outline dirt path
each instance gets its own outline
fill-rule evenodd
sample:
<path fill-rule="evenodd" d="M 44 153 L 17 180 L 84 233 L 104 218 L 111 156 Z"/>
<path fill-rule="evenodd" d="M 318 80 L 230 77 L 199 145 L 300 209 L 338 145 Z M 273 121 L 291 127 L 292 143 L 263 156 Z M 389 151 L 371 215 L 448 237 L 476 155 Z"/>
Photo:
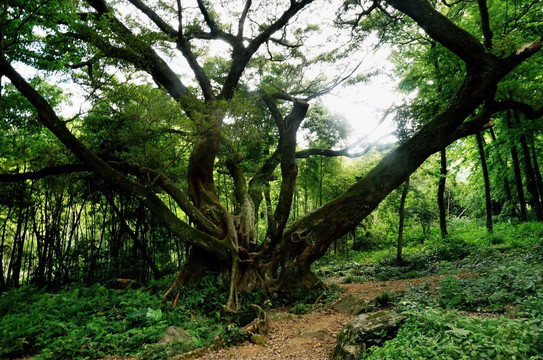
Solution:
<path fill-rule="evenodd" d="M 335 344 L 336 336 L 346 323 L 351 320 L 353 316 L 340 313 L 330 308 L 325 310 L 319 310 L 303 316 L 296 316 L 286 313 L 271 314 L 270 331 L 265 345 L 257 345 L 248 343 L 227 349 L 214 351 L 197 358 L 201 360 L 226 360 L 230 359 L 243 360 L 263 360 L 282 359 L 305 360 L 329 360 L 329 355 Z M 340 284 L 345 290 L 342 296 L 353 293 L 358 294 L 367 301 L 373 299 L 384 291 L 403 291 L 412 286 L 417 286 L 425 282 L 434 290 L 443 276 L 429 276 L 420 278 L 401 280 L 370 282 L 358 284 Z"/>

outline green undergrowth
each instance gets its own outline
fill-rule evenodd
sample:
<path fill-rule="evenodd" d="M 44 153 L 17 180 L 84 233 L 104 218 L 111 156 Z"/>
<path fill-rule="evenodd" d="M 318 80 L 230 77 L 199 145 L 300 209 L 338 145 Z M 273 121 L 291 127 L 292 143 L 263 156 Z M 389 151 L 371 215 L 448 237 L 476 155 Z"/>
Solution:
<path fill-rule="evenodd" d="M 438 309 L 428 309 L 406 313 L 408 317 L 406 322 L 400 329 L 395 339 L 387 342 L 381 347 L 372 347 L 360 359 L 463 359 L 469 360 L 482 359 L 541 359 L 543 352 L 543 332 L 541 321 L 524 318 L 509 319 L 504 317 L 496 318 L 482 318 L 465 315 L 456 311 L 445 311 Z"/>
<path fill-rule="evenodd" d="M 460 234 L 459 239 L 469 246 L 471 252 L 454 260 L 436 261 L 440 273 L 452 273 L 441 281 L 437 291 L 424 284 L 410 289 L 396 302 L 395 310 L 406 316 L 407 320 L 400 329 L 396 338 L 387 342 L 381 347 L 374 347 L 362 355 L 361 359 L 530 359 L 543 359 L 543 224 L 527 223 L 517 227 L 509 225 L 499 225 L 493 235 L 476 236 L 474 232 Z M 450 237 L 449 242 L 458 240 Z"/>
<path fill-rule="evenodd" d="M 91 287 L 71 286 L 54 293 L 41 291 L 29 286 L 0 295 L 0 358 L 13 358 L 31 356 L 36 359 L 89 359 L 110 356 L 133 356 L 146 359 L 161 358 L 211 344 L 214 338 L 225 333 L 225 325 L 220 323 L 220 308 L 224 302 L 224 292 L 208 277 L 207 282 L 181 292 L 179 306 L 173 308 L 170 301 L 165 302 L 162 297 L 162 293 L 129 289 L 120 291 L 97 285 Z M 189 340 L 172 345 L 156 345 L 168 326 L 178 326 L 187 332 Z"/>
<path fill-rule="evenodd" d="M 464 258 L 474 251 L 475 246 L 461 239 L 451 241 L 438 240 L 404 248 L 402 262 L 397 264 L 395 253 L 390 250 L 382 250 L 364 253 L 354 252 L 339 256 L 327 256 L 315 264 L 314 269 L 321 277 L 337 276 L 344 277 L 344 283 L 416 278 L 434 274 L 439 274 L 449 267 L 450 263 Z"/>
<path fill-rule="evenodd" d="M 342 254 L 326 255 L 313 265 L 313 271 L 323 278 L 334 276 L 343 278 L 344 283 L 416 278 L 431 275 L 452 273 L 467 269 L 475 270 L 476 268 L 485 266 L 485 261 L 494 261 L 492 257 L 499 253 L 529 252 L 540 244 L 543 237 L 543 223 L 526 223 L 518 224 L 500 223 L 495 226 L 493 234 L 487 234 L 486 230 L 482 224 L 465 221 L 455 221 L 450 224 L 450 236 L 445 239 L 434 237 L 423 242 L 406 239 L 403 251 L 403 259 L 401 263 L 396 262 L 396 248 L 392 245 L 386 248 L 368 251 L 352 251 Z"/>

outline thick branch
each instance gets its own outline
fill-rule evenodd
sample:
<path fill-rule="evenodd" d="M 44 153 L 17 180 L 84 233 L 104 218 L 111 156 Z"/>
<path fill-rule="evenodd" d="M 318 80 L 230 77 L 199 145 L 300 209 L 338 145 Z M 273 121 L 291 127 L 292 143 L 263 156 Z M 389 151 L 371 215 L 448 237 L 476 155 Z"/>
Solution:
<path fill-rule="evenodd" d="M 498 112 L 510 110 L 517 110 L 523 112 L 526 118 L 532 120 L 540 118 L 543 114 L 543 108 L 537 110 L 526 104 L 521 102 L 510 100 L 494 102 L 491 106 L 485 107 L 477 117 L 471 121 L 465 122 L 458 127 L 450 136 L 451 141 L 457 140 L 470 135 L 476 134 L 494 126 L 494 122 L 489 118 L 494 114 Z"/>
<path fill-rule="evenodd" d="M 282 180 L 278 203 L 274 215 L 274 221 L 273 226 L 268 229 L 268 234 L 271 239 L 279 239 L 283 232 L 290 214 L 295 186 L 298 168 L 295 160 L 296 138 L 297 131 L 307 112 L 308 107 L 308 103 L 304 101 L 295 102 L 292 110 L 284 119 L 285 126 L 280 131 L 280 138 L 278 148 L 281 154 L 281 172 Z"/>
<path fill-rule="evenodd" d="M 246 0 L 242 14 L 241 14 L 238 26 L 238 31 L 237 35 L 238 39 L 242 39 L 243 38 L 244 26 L 250 8 L 252 4 L 252 0 Z"/>
<path fill-rule="evenodd" d="M 212 33 L 219 31 L 219 27 L 215 21 L 210 15 L 205 5 L 202 0 L 197 0 L 197 3 L 206 23 L 210 29 Z"/>
<path fill-rule="evenodd" d="M 68 174 L 76 172 L 88 172 L 92 171 L 87 165 L 83 164 L 66 164 L 57 166 L 47 167 L 37 171 L 31 172 L 20 173 L 12 174 L 5 173 L 0 175 L 0 182 L 18 182 L 28 180 L 35 180 L 51 176 L 64 174 Z"/>
<path fill-rule="evenodd" d="M 489 58 L 493 57 L 478 40 L 465 30 L 457 26 L 451 21 L 432 7 L 432 6 L 427 0 L 386 0 L 387 3 L 409 16 L 434 39 L 453 52 L 468 64 L 474 66 L 480 66 L 487 62 Z"/>
<path fill-rule="evenodd" d="M 179 23 L 179 33 L 177 39 L 177 47 L 185 58 L 194 73 L 202 91 L 206 101 L 210 101 L 215 99 L 210 80 L 199 63 L 187 39 L 183 33 L 183 27 L 181 14 L 182 12 L 180 1 L 178 1 Z M 207 12 L 201 1 L 197 1 L 205 16 Z M 213 34 L 213 27 L 212 32 Z"/>
<path fill-rule="evenodd" d="M 487 1 L 485 0 L 478 0 L 478 5 L 481 18 L 481 25 L 483 33 L 484 39 L 484 44 L 487 49 L 492 49 L 492 43 L 493 33 L 490 26 L 490 22 L 488 10 Z"/>
<path fill-rule="evenodd" d="M 102 51 L 110 57 L 124 60 L 134 65 L 141 70 L 149 72 L 155 81 L 163 86 L 175 100 L 180 100 L 184 101 L 192 97 L 188 88 L 184 85 L 176 74 L 154 50 L 150 45 L 146 43 L 136 36 L 113 15 L 103 0 L 89 0 L 89 4 L 97 10 L 99 15 L 108 14 L 108 19 L 111 23 L 110 30 L 121 38 L 126 45 L 126 48 L 121 48 L 110 45 L 109 41 L 94 33 L 89 29 L 76 35 L 80 38 L 96 46 Z"/>
<path fill-rule="evenodd" d="M 536 109 L 529 105 L 522 102 L 511 100 L 501 101 L 495 102 L 492 108 L 493 112 L 496 112 L 510 110 L 517 110 L 523 112 L 526 118 L 532 120 L 537 119 L 543 116 L 543 107 Z"/>
<path fill-rule="evenodd" d="M 370 150 L 374 148 L 376 144 L 375 143 L 367 145 L 364 150 L 352 153 L 351 153 L 349 148 L 339 149 L 341 150 L 323 149 L 307 149 L 296 152 L 296 158 L 306 158 L 317 155 L 321 156 L 330 157 L 337 157 L 341 156 L 350 158 L 354 158 L 361 157 L 367 154 Z M 385 145 L 386 148 L 390 145 Z"/>
<path fill-rule="evenodd" d="M 178 32 L 166 22 L 155 12 L 140 0 L 128 0 L 142 12 L 162 31 L 166 34 L 173 38 L 177 37 Z"/>

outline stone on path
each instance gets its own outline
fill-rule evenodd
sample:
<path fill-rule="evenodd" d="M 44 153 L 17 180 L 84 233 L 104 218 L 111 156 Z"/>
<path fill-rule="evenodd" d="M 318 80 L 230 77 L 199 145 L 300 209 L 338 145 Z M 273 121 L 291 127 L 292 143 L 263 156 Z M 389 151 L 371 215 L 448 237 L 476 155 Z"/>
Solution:
<path fill-rule="evenodd" d="M 341 313 L 353 315 L 357 315 L 363 312 L 367 312 L 370 306 L 369 302 L 358 296 L 354 294 L 349 294 L 339 300 L 334 304 L 333 308 Z"/>
<path fill-rule="evenodd" d="M 355 360 L 369 347 L 376 344 L 376 339 L 387 340 L 394 338 L 400 326 L 404 319 L 404 317 L 392 311 L 379 311 L 381 312 L 370 313 L 359 315 L 353 319 L 350 323 L 345 326 L 338 336 L 336 345 L 331 356 L 331 360 Z"/>

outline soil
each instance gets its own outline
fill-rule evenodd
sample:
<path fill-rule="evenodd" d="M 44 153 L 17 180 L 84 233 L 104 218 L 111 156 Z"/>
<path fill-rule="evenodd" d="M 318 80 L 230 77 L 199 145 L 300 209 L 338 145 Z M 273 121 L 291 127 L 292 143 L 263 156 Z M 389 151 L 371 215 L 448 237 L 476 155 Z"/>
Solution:
<path fill-rule="evenodd" d="M 327 360 L 335 344 L 336 336 L 341 330 L 354 316 L 343 314 L 333 310 L 330 305 L 327 309 L 317 310 L 307 315 L 297 316 L 283 312 L 271 313 L 270 329 L 266 342 L 262 345 L 247 343 L 227 349 L 221 349 L 209 352 L 200 357 L 192 357 L 202 360 L 226 360 L 230 359 L 243 360 L 270 360 L 275 359 L 310 360 Z M 432 289 L 436 289 L 443 276 L 428 276 L 414 279 L 345 284 L 338 285 L 346 291 L 341 295 L 356 294 L 368 301 L 373 299 L 383 292 L 402 292 L 411 287 L 426 283 Z"/>

